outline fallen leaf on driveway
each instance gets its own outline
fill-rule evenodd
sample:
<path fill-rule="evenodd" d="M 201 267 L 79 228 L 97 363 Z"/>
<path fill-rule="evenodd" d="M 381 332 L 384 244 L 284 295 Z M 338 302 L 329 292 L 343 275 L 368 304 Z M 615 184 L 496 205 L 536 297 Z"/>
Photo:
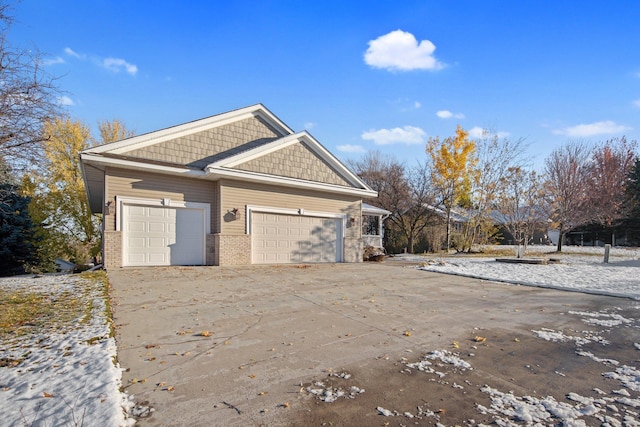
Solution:
<path fill-rule="evenodd" d="M 47 392 L 43 392 L 43 397 L 47 398 L 51 398 L 55 397 L 55 395 Z"/>

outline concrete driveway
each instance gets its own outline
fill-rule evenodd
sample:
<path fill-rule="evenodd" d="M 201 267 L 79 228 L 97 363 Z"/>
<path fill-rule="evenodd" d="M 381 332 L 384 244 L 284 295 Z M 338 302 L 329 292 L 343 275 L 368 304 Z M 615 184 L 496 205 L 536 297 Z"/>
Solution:
<path fill-rule="evenodd" d="M 137 421 L 141 426 L 282 425 L 414 425 L 491 423 L 498 415 L 478 408 L 491 408 L 492 398 L 483 385 L 519 395 L 553 396 L 560 402 L 570 393 L 593 394 L 594 388 L 612 394 L 621 384 L 602 375 L 609 368 L 593 358 L 577 355 L 576 340 L 550 342 L 531 331 L 563 331 L 565 335 L 599 334 L 602 339 L 580 344 L 582 350 L 629 365 L 637 362 L 639 352 L 632 345 L 640 342 L 637 301 L 488 282 L 416 270 L 410 265 L 389 261 L 382 263 L 282 266 L 144 268 L 109 270 L 120 365 L 125 369 L 122 383 L 142 408 L 154 408 Z M 406 366 L 439 349 L 469 361 L 473 369 L 435 361 L 436 374 Z M 604 328 L 585 323 L 584 317 L 576 314 L 612 311 L 630 320 L 626 324 Z M 345 394 L 330 404 L 326 396 L 337 396 Z M 589 426 L 597 419 L 584 418 Z"/>

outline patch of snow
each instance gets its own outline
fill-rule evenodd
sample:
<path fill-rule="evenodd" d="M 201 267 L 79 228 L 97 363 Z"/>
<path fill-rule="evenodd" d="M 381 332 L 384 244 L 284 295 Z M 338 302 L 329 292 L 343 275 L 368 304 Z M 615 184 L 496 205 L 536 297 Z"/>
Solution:
<path fill-rule="evenodd" d="M 316 381 L 310 386 L 306 388 L 307 392 L 315 396 L 320 400 L 327 403 L 332 403 L 341 398 L 353 399 L 359 395 L 365 392 L 365 390 L 356 386 L 352 386 L 346 391 L 340 387 L 326 387 L 324 383 L 320 381 Z M 331 374 L 330 376 L 335 376 L 340 378 L 347 379 L 351 377 L 350 373 L 343 376 Z"/>
<path fill-rule="evenodd" d="M 528 425 L 552 425 L 560 421 L 563 426 L 587 426 L 580 417 L 594 415 L 601 410 L 592 402 L 586 401 L 574 394 L 573 399 L 581 401 L 575 406 L 561 402 L 550 396 L 538 398 L 531 396 L 517 397 L 512 393 L 504 393 L 485 385 L 480 391 L 489 394 L 492 404 L 490 408 L 482 407 L 486 412 L 497 415 L 504 415 L 514 420 L 524 422 Z M 512 425 L 508 419 L 494 420 L 500 425 Z"/>
<path fill-rule="evenodd" d="M 612 313 L 614 314 L 603 312 L 587 312 L 569 311 L 569 314 L 573 314 L 582 316 L 588 319 L 582 319 L 585 323 L 589 324 L 602 326 L 607 327 L 617 326 L 623 324 L 629 324 L 634 322 L 634 320 L 626 318 L 618 314 Z M 604 317 L 606 319 L 601 319 Z"/>
<path fill-rule="evenodd" d="M 376 408 L 379 414 L 387 417 L 391 416 L 395 416 L 395 414 L 394 412 L 389 410 L 382 407 L 378 407 Z"/>
<path fill-rule="evenodd" d="M 576 354 L 583 356 L 588 357 L 597 362 L 607 364 L 615 365 L 619 365 L 618 361 L 612 359 L 608 359 L 600 358 L 594 355 L 593 353 L 585 351 L 577 351 Z"/>
<path fill-rule="evenodd" d="M 523 285 L 575 291 L 580 292 L 640 299 L 640 275 L 636 274 L 639 263 L 640 249 L 628 250 L 620 249 L 613 251 L 610 264 L 604 264 L 601 258 L 583 255 L 596 253 L 603 248 L 580 248 L 579 253 L 583 256 L 576 256 L 575 248 L 565 248 L 566 252 L 559 254 L 553 253 L 552 257 L 561 259 L 563 263 L 543 265 L 496 263 L 495 258 L 475 257 L 447 257 L 435 259 L 417 256 L 400 258 L 415 261 L 422 261 L 426 264 L 418 269 L 423 270 L 464 276 L 487 280 Z M 549 253 L 549 247 L 543 247 Z"/>
<path fill-rule="evenodd" d="M 637 368 L 625 365 L 619 367 L 613 372 L 605 372 L 603 375 L 604 377 L 618 380 L 626 387 L 631 390 L 638 392 L 640 391 L 640 372 Z"/>
<path fill-rule="evenodd" d="M 106 304 L 103 285 L 98 282 L 84 279 L 77 275 L 46 275 L 35 277 L 26 276 L 0 279 L 0 286 L 4 289 L 29 291 L 52 297 L 67 293 L 80 300 L 84 310 L 80 317 L 60 325 L 54 331 L 43 327 L 38 331 L 4 340 L 0 353 L 0 359 L 19 360 L 15 365 L 0 367 L 0 403 L 3 425 L 23 425 L 25 418 L 32 425 L 95 425 L 132 426 L 136 421 L 126 417 L 124 410 L 131 407 L 131 399 L 119 390 L 121 385 L 121 369 L 114 362 L 116 355 L 116 342 L 110 335 L 110 325 L 106 313 Z"/>
<path fill-rule="evenodd" d="M 456 354 L 450 352 L 446 350 L 435 350 L 425 356 L 426 359 L 435 360 L 439 360 L 445 364 L 449 364 L 461 370 L 473 370 L 472 366 L 467 362 L 462 359 Z"/>
<path fill-rule="evenodd" d="M 548 341 L 557 342 L 564 342 L 575 341 L 576 345 L 581 346 L 589 343 L 591 340 L 582 337 L 568 336 L 562 332 L 556 331 L 547 328 L 543 328 L 540 330 L 532 330 L 538 337 Z"/>

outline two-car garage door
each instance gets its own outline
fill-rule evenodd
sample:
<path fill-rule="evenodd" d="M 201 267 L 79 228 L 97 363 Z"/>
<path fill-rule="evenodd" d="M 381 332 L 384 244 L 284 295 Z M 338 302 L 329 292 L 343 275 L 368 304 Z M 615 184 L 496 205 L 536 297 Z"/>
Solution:
<path fill-rule="evenodd" d="M 208 233 L 209 209 L 191 205 L 174 206 L 155 203 L 123 202 L 120 209 L 123 244 L 123 266 L 205 265 L 206 261 L 205 256 L 205 240 Z M 254 211 L 249 213 L 251 221 L 250 229 L 251 239 L 251 262 L 255 264 L 326 262 L 341 262 L 343 257 L 343 218 L 329 215 L 310 215 Z"/>
<path fill-rule="evenodd" d="M 341 219 L 298 215 L 291 215 L 271 213 L 253 212 L 251 216 L 252 224 L 251 228 L 252 238 L 252 260 L 253 264 L 276 263 L 334 262 L 341 262 L 342 250 L 342 234 Z"/>
<path fill-rule="evenodd" d="M 204 209 L 177 207 L 123 204 L 123 266 L 130 266 L 195 265 L 204 265 L 205 213 Z"/>

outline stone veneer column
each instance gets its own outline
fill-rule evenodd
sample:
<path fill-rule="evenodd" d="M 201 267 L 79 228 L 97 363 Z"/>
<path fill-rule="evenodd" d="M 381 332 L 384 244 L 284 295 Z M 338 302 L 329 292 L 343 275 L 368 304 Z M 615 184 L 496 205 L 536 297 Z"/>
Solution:
<path fill-rule="evenodd" d="M 224 266 L 235 265 L 247 265 L 251 264 L 251 236 L 246 234 L 240 235 L 230 235 L 214 234 L 213 236 L 214 248 L 214 265 Z"/>
<path fill-rule="evenodd" d="M 106 269 L 122 267 L 122 232 L 118 231 L 104 231 L 103 236 L 103 252 L 104 268 Z"/>

